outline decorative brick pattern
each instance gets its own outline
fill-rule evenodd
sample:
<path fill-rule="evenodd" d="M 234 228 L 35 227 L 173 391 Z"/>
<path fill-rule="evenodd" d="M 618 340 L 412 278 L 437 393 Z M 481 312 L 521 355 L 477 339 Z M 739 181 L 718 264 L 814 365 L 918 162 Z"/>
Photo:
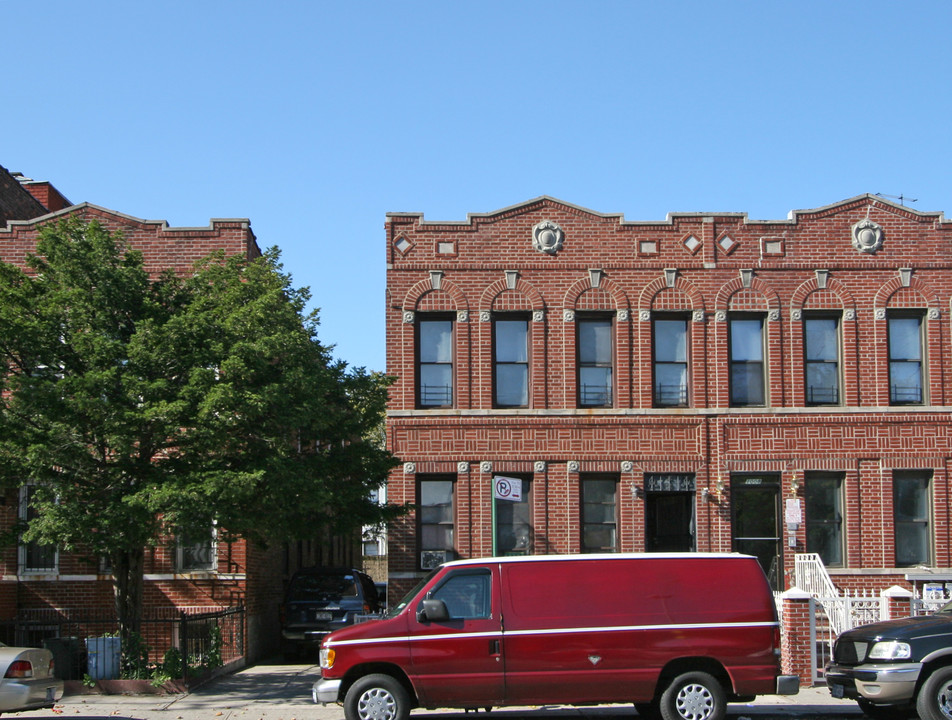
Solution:
<path fill-rule="evenodd" d="M 844 476 L 843 523 L 845 567 L 835 571 L 834 581 L 843 587 L 870 588 L 906 585 L 905 569 L 895 567 L 892 471 L 927 468 L 932 474 L 931 538 L 935 569 L 952 568 L 949 534 L 949 465 L 952 458 L 950 311 L 952 307 L 952 225 L 940 213 L 920 213 L 868 194 L 822 208 L 795 212 L 787 220 L 751 221 L 743 214 L 672 213 L 664 222 L 632 222 L 546 197 L 458 222 L 432 223 L 419 214 L 390 213 L 386 224 L 388 372 L 394 375 L 387 422 L 389 448 L 403 461 L 415 463 L 417 474 L 448 473 L 455 478 L 455 551 L 462 558 L 491 553 L 489 480 L 482 473 L 456 473 L 458 463 L 492 462 L 494 473 L 531 472 L 534 552 L 575 553 L 581 546 L 579 473 L 618 473 L 619 551 L 645 551 L 646 505 L 641 490 L 645 473 L 692 473 L 695 477 L 695 549 L 726 552 L 734 548 L 731 479 L 746 473 L 769 473 L 779 481 L 779 522 L 794 479 L 816 471 L 836 471 Z M 454 323 L 454 407 L 440 410 L 416 410 L 414 324 L 404 322 L 404 313 L 466 308 L 481 312 L 546 310 L 541 320 L 530 323 L 530 407 L 505 410 L 493 408 L 491 322 Z M 926 334 L 924 369 L 926 405 L 889 407 L 886 309 L 923 311 Z M 576 405 L 576 317 L 601 310 L 614 317 L 613 407 L 579 409 Z M 767 403 L 759 408 L 730 407 L 727 318 L 731 312 L 763 313 Z M 840 314 L 840 406 L 806 407 L 802 314 L 816 310 Z M 688 318 L 689 407 L 653 408 L 652 318 L 665 311 Z M 412 585 L 419 574 L 415 516 L 411 514 L 391 527 L 389 573 L 394 592 Z M 799 524 L 790 547 L 787 527 L 781 527 L 780 585 L 788 586 L 795 553 L 806 551 L 806 524 Z M 875 253 L 859 252 L 851 242 L 851 227 L 867 217 L 883 229 L 883 244 Z M 542 221 L 555 222 L 565 235 L 560 249 L 542 254 L 532 246 L 532 228 Z M 416 478 L 399 468 L 390 477 L 389 497 L 395 502 L 416 502 Z M 430 272 L 442 270 L 442 290 L 428 293 Z M 394 245 L 401 237 L 411 245 L 402 253 Z M 514 287 L 507 286 L 506 272 L 518 273 Z M 631 462 L 631 473 L 619 474 L 622 461 Z M 455 248 L 452 255 L 437 252 L 444 243 Z M 898 269 L 909 268 L 907 287 Z"/>

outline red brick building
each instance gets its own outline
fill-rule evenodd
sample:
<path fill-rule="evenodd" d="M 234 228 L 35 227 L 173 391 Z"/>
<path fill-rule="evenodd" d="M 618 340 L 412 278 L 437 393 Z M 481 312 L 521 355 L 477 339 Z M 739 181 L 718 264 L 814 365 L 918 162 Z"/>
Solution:
<path fill-rule="evenodd" d="M 241 606 L 245 609 L 244 648 L 246 658 L 255 659 L 278 649 L 280 639 L 279 608 L 287 578 L 298 567 L 323 563 L 338 564 L 353 562 L 358 551 L 352 543 L 308 541 L 262 550 L 244 542 L 218 543 L 210 533 L 208 538 L 183 542 L 174 538 L 146 551 L 145 617 L 187 610 L 191 612 Z M 170 267 L 182 273 L 191 272 L 194 262 L 216 250 L 252 258 L 261 255 L 248 219 L 215 219 L 202 228 L 173 228 L 162 221 L 142 220 L 89 204 L 71 204 L 49 183 L 30 180 L 0 168 L 0 261 L 22 264 L 27 253 L 34 251 L 40 225 L 69 216 L 95 220 L 111 231 L 120 231 L 131 246 L 143 252 L 147 269 L 155 273 Z M 0 546 L 0 626 L 16 629 L 16 638 L 3 638 L 23 644 L 39 644 L 45 637 L 56 636 L 69 621 L 93 615 L 111 616 L 113 605 L 111 576 L 96 559 L 31 544 Z M 0 532 L 7 532 L 29 512 L 25 493 L 0 496 Z M 155 644 L 160 653 L 167 647 Z"/>
<path fill-rule="evenodd" d="M 923 574 L 952 582 L 950 495 L 952 376 L 952 225 L 938 213 L 921 213 L 876 196 L 863 195 L 825 207 L 794 212 L 785 220 L 755 221 L 740 213 L 674 213 L 662 222 L 634 222 L 544 197 L 462 221 L 433 222 L 414 212 L 387 215 L 387 371 L 395 377 L 387 419 L 389 449 L 404 462 L 389 478 L 390 500 L 417 504 L 417 510 L 390 528 L 389 576 L 393 588 L 409 586 L 426 568 L 443 559 L 511 553 L 571 553 L 605 551 L 744 551 L 758 556 L 775 587 L 789 586 L 795 553 L 818 553 L 840 587 L 882 588 L 917 583 Z"/>

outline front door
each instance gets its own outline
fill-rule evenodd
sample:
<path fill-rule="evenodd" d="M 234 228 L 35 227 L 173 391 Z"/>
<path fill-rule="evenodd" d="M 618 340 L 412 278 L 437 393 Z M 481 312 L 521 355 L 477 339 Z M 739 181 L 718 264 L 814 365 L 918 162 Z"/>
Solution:
<path fill-rule="evenodd" d="M 646 497 L 646 528 L 645 532 L 646 552 L 690 552 L 695 550 L 694 525 L 694 515 L 695 497 L 693 493 L 657 493 L 647 492 Z"/>
<path fill-rule="evenodd" d="M 732 542 L 734 551 L 757 557 L 773 589 L 782 590 L 783 581 L 782 574 L 783 565 L 780 520 L 780 489 L 779 475 L 738 475 L 731 478 Z"/>
<path fill-rule="evenodd" d="M 645 475 L 645 549 L 649 552 L 691 552 L 695 550 L 695 479 L 693 474 L 660 474 L 650 473 Z"/>
<path fill-rule="evenodd" d="M 501 601 L 498 567 L 459 568 L 450 572 L 427 593 L 428 598 L 442 600 L 449 614 L 449 619 L 438 621 L 418 620 L 416 616 L 419 607 L 414 607 L 410 621 L 411 671 L 422 705 L 440 707 L 488 707 L 502 704 L 504 695 L 504 666 L 502 648 Z M 422 605 L 422 597 L 416 605 Z"/>

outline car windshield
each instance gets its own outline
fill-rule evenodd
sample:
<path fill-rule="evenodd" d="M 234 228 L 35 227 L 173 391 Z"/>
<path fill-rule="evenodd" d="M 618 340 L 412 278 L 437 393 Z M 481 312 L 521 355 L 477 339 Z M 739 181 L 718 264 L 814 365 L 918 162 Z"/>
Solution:
<path fill-rule="evenodd" d="M 357 588 L 354 575 L 336 574 L 307 574 L 298 576 L 294 579 L 290 588 L 288 597 L 291 602 L 326 600 L 344 597 L 357 597 Z"/>
<path fill-rule="evenodd" d="M 384 617 L 393 617 L 399 614 L 431 579 L 437 573 L 438 568 L 430 572 L 422 579 L 418 583 L 414 588 L 407 593 L 399 603 L 389 608 Z"/>

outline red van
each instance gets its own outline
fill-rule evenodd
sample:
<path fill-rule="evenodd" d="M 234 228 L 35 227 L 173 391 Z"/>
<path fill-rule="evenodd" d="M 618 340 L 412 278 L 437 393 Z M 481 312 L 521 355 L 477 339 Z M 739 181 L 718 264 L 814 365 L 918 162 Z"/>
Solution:
<path fill-rule="evenodd" d="M 799 688 L 799 677 L 780 675 L 780 635 L 772 593 L 755 557 L 736 554 L 671 553 L 486 558 L 445 563 L 429 575 L 383 618 L 338 630 L 325 637 L 321 646 L 321 678 L 312 686 L 315 703 L 343 702 L 346 720 L 405 720 L 413 707 L 466 709 L 499 706 L 633 702 L 641 714 L 671 720 L 722 720 L 729 701 L 747 701 L 759 694 L 795 694 Z"/>

